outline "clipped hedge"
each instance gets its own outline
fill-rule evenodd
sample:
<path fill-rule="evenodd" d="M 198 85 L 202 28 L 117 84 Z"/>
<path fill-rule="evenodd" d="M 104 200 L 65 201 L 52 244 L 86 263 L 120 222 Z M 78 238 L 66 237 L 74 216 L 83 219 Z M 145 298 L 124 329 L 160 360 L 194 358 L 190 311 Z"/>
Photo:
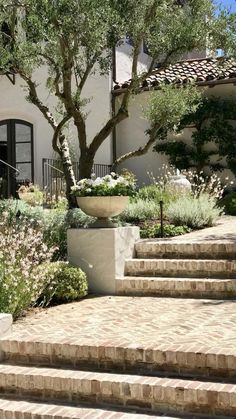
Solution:
<path fill-rule="evenodd" d="M 42 273 L 45 272 L 44 276 L 44 280 L 46 285 L 44 291 L 40 297 L 41 305 L 47 305 L 51 302 L 58 303 L 66 303 L 78 300 L 84 297 L 88 294 L 88 283 L 86 275 L 81 269 L 76 267 L 71 266 L 66 262 L 61 261 L 57 262 L 52 262 L 43 267 L 43 264 L 40 268 Z"/>

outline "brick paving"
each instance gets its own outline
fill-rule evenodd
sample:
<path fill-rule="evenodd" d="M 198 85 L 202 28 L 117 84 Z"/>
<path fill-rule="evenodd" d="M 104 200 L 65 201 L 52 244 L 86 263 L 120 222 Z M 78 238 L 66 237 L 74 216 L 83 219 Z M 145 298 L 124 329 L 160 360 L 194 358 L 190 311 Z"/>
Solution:
<path fill-rule="evenodd" d="M 172 238 L 173 241 L 186 240 L 191 242 L 198 241 L 202 239 L 203 241 L 214 240 L 225 241 L 225 240 L 229 241 L 236 242 L 236 217 L 230 216 L 224 216 L 219 219 L 216 226 L 193 232 L 185 235 Z"/>
<path fill-rule="evenodd" d="M 36 340 L 51 342 L 83 343 L 89 345 L 102 345 L 119 344 L 151 347 L 166 344 L 183 345 L 187 348 L 194 346 L 220 349 L 229 348 L 236 352 L 236 301 L 179 299 L 148 297 L 111 297 L 110 296 L 89 298 L 79 302 L 50 308 L 33 312 L 25 318 L 17 321 L 14 325 L 11 340 L 17 339 Z"/>
<path fill-rule="evenodd" d="M 128 345 L 154 347 L 165 344 L 170 345 L 180 345 L 186 348 L 195 346 L 207 349 L 230 349 L 236 353 L 236 301 L 216 300 L 174 299 L 168 298 L 108 296 L 100 297 L 94 296 L 75 303 L 33 311 L 24 318 L 14 323 L 11 339 L 21 338 L 31 340 L 36 339 L 40 341 L 55 342 L 64 341 L 74 343 L 81 343 L 91 345 Z M 186 240 L 228 240 L 236 241 L 236 222 L 234 217 L 226 217 L 219 221 L 217 226 L 189 234 L 177 239 Z"/>
<path fill-rule="evenodd" d="M 219 301 L 146 297 L 139 298 L 135 297 L 110 296 L 100 297 L 95 296 L 75 303 L 33 311 L 24 318 L 14 322 L 12 339 L 19 337 L 27 337 L 32 340 L 36 338 L 43 341 L 60 341 L 64 339 L 72 342 L 81 341 L 94 344 L 119 343 L 150 346 L 164 344 L 170 344 L 190 346 L 196 345 L 211 348 L 231 348 L 236 350 L 236 301 Z M 226 217 L 219 221 L 217 226 L 186 235 L 177 239 L 188 240 L 218 240 L 229 240 L 236 241 L 236 222 L 235 217 Z"/>

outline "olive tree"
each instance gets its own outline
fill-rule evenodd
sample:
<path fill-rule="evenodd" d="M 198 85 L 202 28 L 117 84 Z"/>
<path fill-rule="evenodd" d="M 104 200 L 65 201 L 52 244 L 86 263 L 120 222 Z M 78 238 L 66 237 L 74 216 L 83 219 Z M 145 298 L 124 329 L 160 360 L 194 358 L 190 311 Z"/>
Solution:
<path fill-rule="evenodd" d="M 2 71 L 14 72 L 22 78 L 27 87 L 27 99 L 38 108 L 53 129 L 52 146 L 62 160 L 67 186 L 67 195 L 75 181 L 65 128 L 70 120 L 74 123 L 76 131 L 75 139 L 79 145 L 79 170 L 80 178 L 90 176 L 95 156 L 98 150 L 116 126 L 129 116 L 129 106 L 132 96 L 139 93 L 141 83 L 150 76 L 157 63 L 159 68 L 164 67 L 170 62 L 174 62 L 186 53 L 195 49 L 200 50 L 206 47 L 206 39 L 210 48 L 230 43 L 232 22 L 230 22 L 226 13 L 216 14 L 211 0 L 77 0 L 0 0 L 0 25 L 1 29 L 0 46 L 0 64 Z M 96 73 L 105 74 L 109 71 L 112 60 L 112 52 L 120 40 L 126 36 L 132 39 L 131 64 L 131 80 L 118 106 L 92 139 L 88 139 L 87 130 L 86 107 L 87 99 L 84 94 L 84 86 L 88 82 L 90 75 Z M 55 109 L 51 109 L 40 98 L 35 70 L 46 65 L 48 77 L 45 81 L 45 88 L 56 98 L 58 105 Z M 164 125 L 163 114 L 160 122 L 158 118 L 159 108 L 154 122 L 144 138 L 144 146 L 134 151 L 128 156 L 120 156 L 117 163 L 122 162 L 127 158 L 145 153 L 154 141 L 154 133 Z M 140 49 L 144 42 L 152 58 L 149 67 L 145 72 L 138 72 L 138 60 Z M 163 106 L 164 98 L 158 105 Z"/>

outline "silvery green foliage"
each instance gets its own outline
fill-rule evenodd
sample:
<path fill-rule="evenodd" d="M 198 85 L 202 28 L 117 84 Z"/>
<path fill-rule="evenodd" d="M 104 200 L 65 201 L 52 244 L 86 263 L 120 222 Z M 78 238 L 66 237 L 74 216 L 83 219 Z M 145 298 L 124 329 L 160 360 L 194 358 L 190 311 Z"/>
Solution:
<path fill-rule="evenodd" d="M 194 85 L 188 84 L 190 85 L 178 87 L 170 85 L 162 85 L 160 90 L 150 93 L 150 97 L 147 105 L 144 111 L 144 113 L 150 123 L 151 127 L 159 126 L 164 132 L 176 130 L 181 119 L 187 112 L 195 112 L 201 102 L 201 94 Z"/>
<path fill-rule="evenodd" d="M 131 223 L 141 221 L 149 220 L 158 218 L 160 213 L 160 207 L 159 202 L 156 202 L 152 200 L 148 200 L 138 199 L 135 201 L 131 201 L 126 208 L 119 217 L 119 220 L 123 222 Z"/>
<path fill-rule="evenodd" d="M 197 197 L 190 194 L 188 195 L 184 195 L 180 198 L 170 204 L 166 210 L 166 214 L 170 222 L 176 225 L 186 225 L 192 228 L 196 229 L 214 225 L 216 221 L 222 213 L 222 210 L 216 207 L 216 198 L 206 193 L 202 193 Z"/>

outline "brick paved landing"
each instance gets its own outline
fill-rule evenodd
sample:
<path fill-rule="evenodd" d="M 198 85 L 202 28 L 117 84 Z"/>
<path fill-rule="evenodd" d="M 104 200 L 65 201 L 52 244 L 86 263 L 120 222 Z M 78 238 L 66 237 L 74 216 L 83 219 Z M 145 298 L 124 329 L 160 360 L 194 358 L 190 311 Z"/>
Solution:
<path fill-rule="evenodd" d="M 32 312 L 25 318 L 17 321 L 13 327 L 13 333 L 0 340 L 1 351 L 4 356 L 0 365 L 0 393 L 6 397 L 10 394 L 20 396 L 23 404 L 26 397 L 35 396 L 44 410 L 43 402 L 58 400 L 62 403 L 85 402 L 94 403 L 93 407 L 104 409 L 101 405 L 137 409 L 137 414 L 132 414 L 135 419 L 141 414 L 151 413 L 158 417 L 158 411 L 165 413 L 164 417 L 188 414 L 191 419 L 197 417 L 199 413 L 208 415 L 208 418 L 235 417 L 236 409 L 236 301 L 176 299 L 149 297 L 118 297 L 91 297 L 80 302 Z M 86 417 L 87 413 L 77 410 L 80 418 Z M 54 416 L 62 419 L 68 419 L 63 409 L 63 415 Z M 101 417 L 110 417 L 110 413 L 102 412 Z M 121 413 L 114 411 L 114 417 L 122 417 Z M 16 404 L 20 412 L 26 407 Z M 93 412 L 88 412 L 88 417 L 93 417 Z M 22 419 L 29 419 L 23 413 Z"/>
<path fill-rule="evenodd" d="M 144 415 L 196 419 L 205 415 L 209 419 L 236 419 L 236 298 L 235 268 L 236 260 L 236 229 L 230 218 L 206 232 L 193 233 L 191 241 L 142 241 L 136 245 L 137 258 L 126 263 L 126 274 L 132 273 L 128 271 L 129 264 L 133 274 L 120 279 L 127 296 L 90 297 L 80 302 L 42 310 L 37 309 L 13 325 L 13 333 L 0 339 L 0 418 L 9 419 L 65 419 L 80 417 L 120 418 L 125 417 L 140 418 Z M 154 265 L 159 267 L 159 275 L 163 270 L 159 260 L 164 265 L 163 277 L 145 277 L 141 270 L 144 264 L 153 266 L 149 274 L 153 274 Z M 184 262 L 189 269 L 178 278 L 171 278 L 171 269 L 175 265 L 181 266 Z M 207 265 L 215 267 L 213 279 L 209 279 Z M 134 296 L 138 289 L 144 297 Z M 149 291 L 155 286 L 154 298 Z M 204 264 L 204 277 L 202 273 L 200 264 Z M 139 265 L 137 271 L 134 265 L 138 260 Z M 12 397 L 20 399 L 13 402 Z M 163 262 L 161 254 L 165 257 Z"/>
<path fill-rule="evenodd" d="M 179 299 L 148 297 L 105 297 L 87 298 L 80 302 L 55 307 L 44 310 L 33 312 L 25 318 L 16 322 L 13 327 L 13 333 L 8 339 L 13 340 L 23 340 L 47 342 L 95 345 L 121 345 L 132 345 L 136 347 L 157 347 L 161 345 L 174 345 L 187 349 L 191 348 L 220 350 L 227 349 L 236 354 L 236 301 Z"/>

